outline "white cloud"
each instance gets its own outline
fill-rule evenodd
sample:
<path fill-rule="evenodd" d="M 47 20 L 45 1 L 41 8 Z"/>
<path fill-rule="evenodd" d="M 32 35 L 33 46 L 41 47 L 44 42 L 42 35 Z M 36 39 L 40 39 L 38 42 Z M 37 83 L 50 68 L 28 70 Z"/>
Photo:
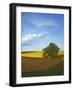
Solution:
<path fill-rule="evenodd" d="M 26 35 L 22 37 L 22 43 L 23 43 L 33 40 L 37 39 L 43 36 L 44 34 L 45 33 L 41 33 L 37 34 L 33 33 L 32 34 L 30 33 L 28 34 L 26 34 Z"/>

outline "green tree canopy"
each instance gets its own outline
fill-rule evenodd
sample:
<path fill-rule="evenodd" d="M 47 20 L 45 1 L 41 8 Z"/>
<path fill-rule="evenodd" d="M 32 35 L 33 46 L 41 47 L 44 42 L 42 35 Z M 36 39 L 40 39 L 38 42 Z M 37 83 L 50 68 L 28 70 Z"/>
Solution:
<path fill-rule="evenodd" d="M 59 47 L 54 43 L 50 43 L 48 47 L 47 45 L 47 47 L 43 49 L 43 55 L 45 58 L 52 57 L 56 57 L 59 51 Z"/>

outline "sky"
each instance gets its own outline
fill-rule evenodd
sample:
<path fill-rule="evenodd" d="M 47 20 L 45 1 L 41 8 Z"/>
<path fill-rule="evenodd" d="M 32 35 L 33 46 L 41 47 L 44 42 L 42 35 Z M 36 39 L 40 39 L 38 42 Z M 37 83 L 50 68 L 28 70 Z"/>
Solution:
<path fill-rule="evenodd" d="M 42 13 L 37 13 L 25 12 L 21 12 L 21 40 L 22 38 L 21 43 L 21 50 L 22 52 L 29 51 L 41 51 L 41 50 L 49 45 L 49 43 L 52 43 L 50 42 L 57 44 L 55 45 L 59 45 L 58 46 L 62 51 L 64 48 L 64 15 L 62 14 L 58 14 Z"/>

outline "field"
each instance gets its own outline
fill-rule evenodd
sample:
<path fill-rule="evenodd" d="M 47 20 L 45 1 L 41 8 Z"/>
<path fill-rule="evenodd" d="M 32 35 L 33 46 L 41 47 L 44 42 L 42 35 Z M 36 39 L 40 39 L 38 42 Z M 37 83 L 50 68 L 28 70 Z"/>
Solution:
<path fill-rule="evenodd" d="M 22 53 L 22 57 L 32 57 L 35 58 L 33 57 L 38 58 L 43 58 L 43 52 L 41 51 L 31 51 L 29 52 L 24 52 Z"/>
<path fill-rule="evenodd" d="M 63 51 L 59 52 L 57 57 L 55 58 L 49 58 L 47 59 L 43 58 L 43 52 L 41 51 L 33 51 L 29 52 L 23 52 L 21 53 L 22 57 L 21 56 L 22 61 L 21 65 L 22 63 L 21 67 L 22 66 L 21 68 L 22 72 L 22 77 L 26 77 L 39 76 L 51 76 L 60 75 L 64 75 L 64 52 Z"/>

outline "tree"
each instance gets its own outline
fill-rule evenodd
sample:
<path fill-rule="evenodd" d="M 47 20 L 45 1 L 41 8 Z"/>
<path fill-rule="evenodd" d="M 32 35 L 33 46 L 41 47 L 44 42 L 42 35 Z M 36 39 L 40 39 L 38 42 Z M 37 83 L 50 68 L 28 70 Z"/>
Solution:
<path fill-rule="evenodd" d="M 50 57 L 56 57 L 59 51 L 59 47 L 54 43 L 50 43 L 48 47 L 47 45 L 47 47 L 43 49 L 43 57 L 47 58 Z"/>

